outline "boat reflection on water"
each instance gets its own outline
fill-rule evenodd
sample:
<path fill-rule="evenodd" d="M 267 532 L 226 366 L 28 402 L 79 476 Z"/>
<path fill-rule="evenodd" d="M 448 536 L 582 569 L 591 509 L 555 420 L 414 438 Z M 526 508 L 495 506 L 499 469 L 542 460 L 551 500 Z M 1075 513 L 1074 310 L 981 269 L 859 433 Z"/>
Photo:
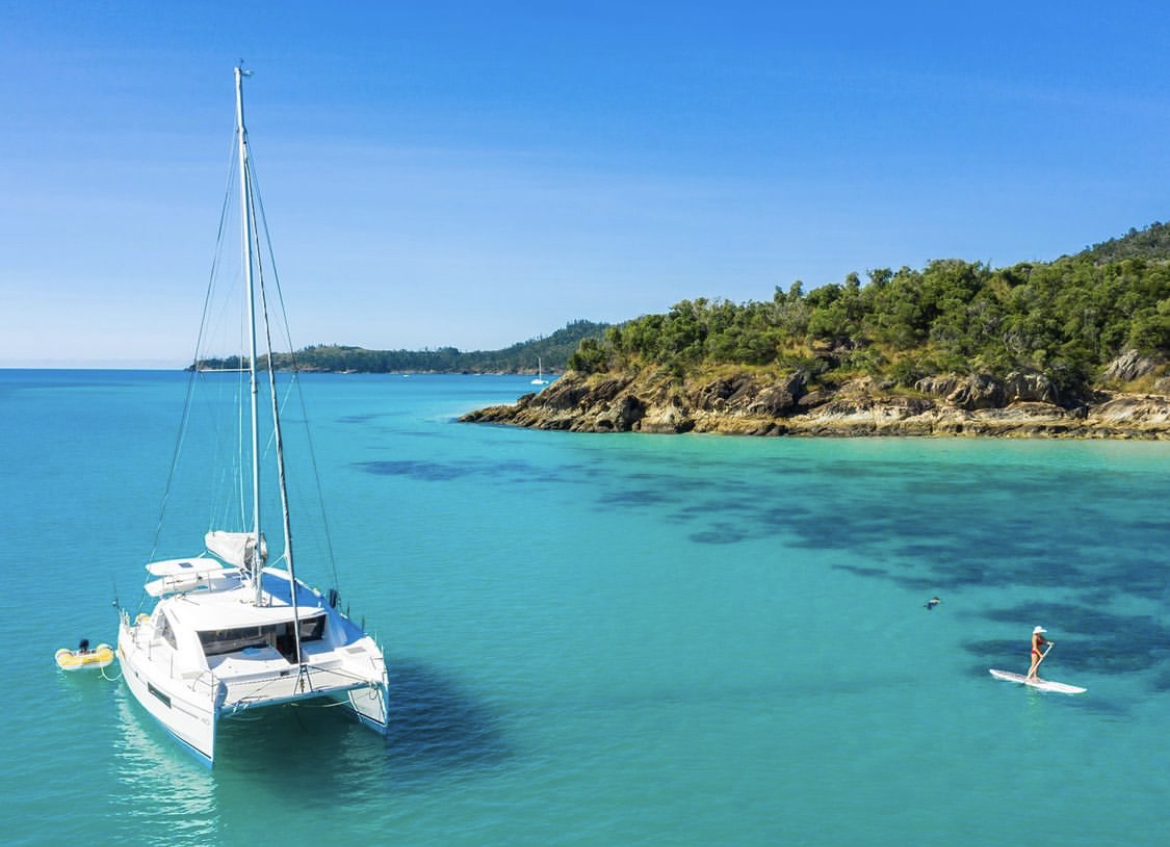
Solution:
<path fill-rule="evenodd" d="M 278 707 L 262 715 L 243 715 L 223 729 L 231 744 L 214 770 L 203 767 L 198 756 L 173 743 L 168 732 L 141 709 L 123 685 L 114 690 L 113 754 L 110 760 L 112 799 L 108 814 L 127 844 L 183 847 L 228 843 L 276 843 L 301 836 L 328 839 L 335 824 L 328 816 L 309 824 L 301 821 L 294 833 L 283 830 L 285 822 L 257 812 L 257 798 L 307 808 L 320 805 L 326 795 L 331 808 L 383 794 L 391 775 L 385 745 L 380 737 L 353 723 L 338 709 L 302 705 Z M 322 785 L 330 786 L 327 795 L 322 794 Z"/>
<path fill-rule="evenodd" d="M 124 842 L 145 845 L 203 845 L 216 843 L 221 830 L 216 798 L 216 779 L 211 772 L 194 764 L 194 758 L 181 753 L 164 729 L 150 720 L 136 707 L 125 687 L 118 685 L 114 694 L 116 707 L 115 748 L 110 761 L 116 800 L 110 814 L 127 836 Z"/>

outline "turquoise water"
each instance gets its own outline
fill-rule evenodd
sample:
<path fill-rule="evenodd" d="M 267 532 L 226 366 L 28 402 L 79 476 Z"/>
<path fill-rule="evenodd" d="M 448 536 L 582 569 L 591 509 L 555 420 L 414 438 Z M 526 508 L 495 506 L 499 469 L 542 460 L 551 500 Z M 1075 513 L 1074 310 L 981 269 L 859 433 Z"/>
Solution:
<path fill-rule="evenodd" d="M 5 844 L 168 845 L 236 844 L 639 845 L 1165 844 L 1170 834 L 1170 619 L 1166 586 L 1170 445 L 1159 443 L 937 440 L 806 440 L 572 435 L 455 424 L 457 413 L 526 393 L 526 378 L 307 376 L 303 386 L 344 599 L 387 648 L 394 728 L 386 741 L 326 709 L 288 708 L 224 727 L 215 770 L 202 769 L 153 725 L 119 682 L 57 672 L 51 654 L 81 637 L 114 642 L 114 600 L 137 605 L 182 410 L 186 376 L 172 373 L 0 371 L 2 551 L 9 662 L 0 784 Z M 1039 623 L 1056 643 L 1045 675 L 1090 688 L 1081 698 L 1039 693 L 992 680 L 986 668 L 1026 669 L 1029 632 Z M 173 489 L 158 556 L 195 553 L 209 518 L 199 482 Z M 298 575 L 324 587 L 333 576 L 319 558 L 326 536 L 297 511 Z M 191 456 L 206 440 L 196 427 L 183 448 L 194 480 L 212 473 Z M 944 602 L 932 612 L 922 606 L 936 592 Z M 294 476 L 294 495 L 312 478 Z"/>

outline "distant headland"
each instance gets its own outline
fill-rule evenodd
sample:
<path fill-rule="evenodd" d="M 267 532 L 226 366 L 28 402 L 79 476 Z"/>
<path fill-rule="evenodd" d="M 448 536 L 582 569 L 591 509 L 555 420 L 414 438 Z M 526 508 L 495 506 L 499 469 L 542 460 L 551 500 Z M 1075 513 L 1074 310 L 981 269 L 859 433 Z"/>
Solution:
<path fill-rule="evenodd" d="M 377 350 L 333 344 L 312 345 L 294 353 L 277 353 L 273 356 L 275 369 L 284 371 L 351 373 L 535 373 L 541 365 L 547 373 L 561 373 L 566 369 L 568 360 L 585 338 L 600 339 L 610 325 L 577 319 L 549 335 L 514 344 L 507 348 L 491 351 L 461 351 L 453 346 L 430 350 Z M 186 370 L 238 370 L 247 366 L 247 358 L 231 356 L 220 358 L 204 358 Z M 267 368 L 267 357 L 258 357 L 259 366 Z"/>
<path fill-rule="evenodd" d="M 857 274 L 807 292 L 800 281 L 764 302 L 682 301 L 665 314 L 644 316 L 583 339 L 568 359 L 569 372 L 543 392 L 463 416 L 462 420 L 589 432 L 709 432 L 764 435 L 958 435 L 1044 437 L 1170 438 L 1170 224 L 1156 223 L 1056 260 L 998 268 L 957 260 L 935 260 L 922 269 L 871 269 L 864 285 Z"/>

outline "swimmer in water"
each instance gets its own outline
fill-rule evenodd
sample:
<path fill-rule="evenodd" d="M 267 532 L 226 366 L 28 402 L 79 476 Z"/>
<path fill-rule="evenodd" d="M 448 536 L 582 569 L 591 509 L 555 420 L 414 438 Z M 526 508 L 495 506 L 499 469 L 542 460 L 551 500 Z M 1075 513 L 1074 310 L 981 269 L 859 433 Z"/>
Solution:
<path fill-rule="evenodd" d="M 936 606 L 942 602 L 940 598 L 936 597 L 932 597 L 925 605 L 926 610 L 932 610 Z"/>

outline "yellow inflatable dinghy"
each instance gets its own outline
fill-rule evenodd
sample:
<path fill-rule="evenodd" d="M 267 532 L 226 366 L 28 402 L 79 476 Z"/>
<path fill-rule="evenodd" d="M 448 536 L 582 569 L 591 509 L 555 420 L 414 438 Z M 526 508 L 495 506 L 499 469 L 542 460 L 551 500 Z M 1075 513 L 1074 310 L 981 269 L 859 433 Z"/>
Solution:
<path fill-rule="evenodd" d="M 84 652 L 71 650 L 64 648 L 57 650 L 55 656 L 58 666 L 64 670 L 71 671 L 82 669 L 97 669 L 107 667 L 114 659 L 114 652 L 110 645 L 104 643 L 91 650 Z"/>

